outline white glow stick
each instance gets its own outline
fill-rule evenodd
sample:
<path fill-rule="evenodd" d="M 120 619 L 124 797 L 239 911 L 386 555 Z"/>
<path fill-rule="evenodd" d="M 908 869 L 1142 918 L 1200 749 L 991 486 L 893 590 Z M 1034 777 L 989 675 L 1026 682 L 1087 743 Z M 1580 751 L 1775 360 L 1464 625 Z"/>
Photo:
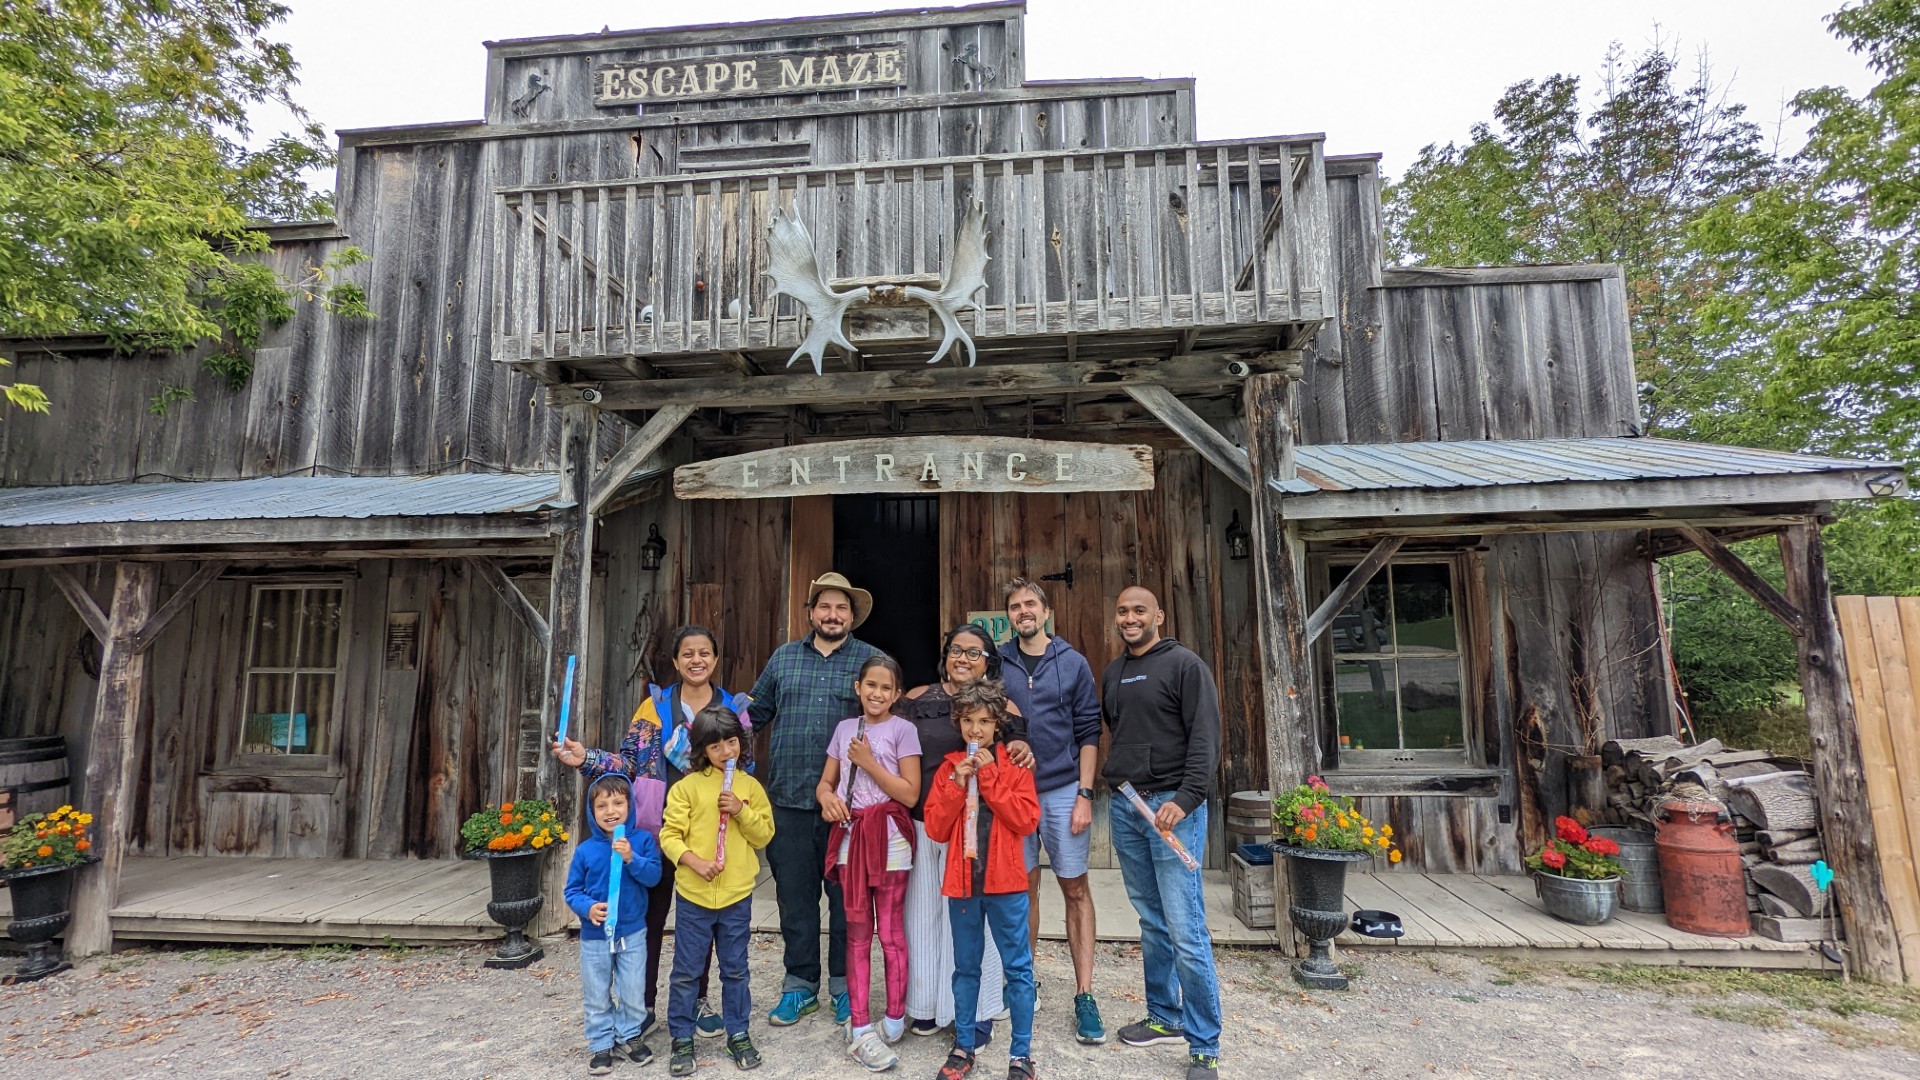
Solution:
<path fill-rule="evenodd" d="M 1180 840 L 1169 831 L 1158 829 L 1154 812 L 1134 788 L 1129 781 L 1120 785 L 1119 792 L 1130 801 L 1139 813 L 1163 838 L 1175 852 L 1187 870 L 1192 871 L 1200 869 L 1200 865 Z"/>
<path fill-rule="evenodd" d="M 717 836 L 715 860 L 718 868 L 724 870 L 726 859 L 726 843 L 729 819 L 730 815 L 723 811 L 720 815 Z M 722 793 L 731 793 L 735 773 L 736 759 L 729 759 L 724 763 Z"/>
<path fill-rule="evenodd" d="M 609 863 L 609 877 L 607 907 L 605 928 L 609 942 L 609 951 L 621 951 L 621 942 L 617 935 L 617 925 L 621 880 L 624 876 L 623 864 L 616 851 Z M 612 839 L 616 842 L 625 839 L 626 827 L 623 823 L 614 828 Z"/>
<path fill-rule="evenodd" d="M 968 779 L 963 847 L 964 856 L 969 859 L 978 858 L 977 843 L 979 800 L 977 767 Z M 967 745 L 967 754 L 970 761 L 978 751 L 979 743 L 971 740 Z"/>

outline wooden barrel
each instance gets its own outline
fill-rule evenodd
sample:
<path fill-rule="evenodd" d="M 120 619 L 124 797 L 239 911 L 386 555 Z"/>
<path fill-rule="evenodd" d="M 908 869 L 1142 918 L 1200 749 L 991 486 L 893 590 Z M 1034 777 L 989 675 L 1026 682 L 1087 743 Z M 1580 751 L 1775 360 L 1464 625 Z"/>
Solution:
<path fill-rule="evenodd" d="M 1263 840 L 1271 835 L 1272 821 L 1272 802 L 1270 792 L 1263 790 L 1248 790 L 1231 793 L 1226 806 L 1226 831 L 1244 836 Z"/>
<path fill-rule="evenodd" d="M 16 818 L 38 812 L 50 812 L 69 802 L 69 774 L 66 741 L 60 736 L 0 739 L 0 791 L 11 793 L 11 809 Z"/>

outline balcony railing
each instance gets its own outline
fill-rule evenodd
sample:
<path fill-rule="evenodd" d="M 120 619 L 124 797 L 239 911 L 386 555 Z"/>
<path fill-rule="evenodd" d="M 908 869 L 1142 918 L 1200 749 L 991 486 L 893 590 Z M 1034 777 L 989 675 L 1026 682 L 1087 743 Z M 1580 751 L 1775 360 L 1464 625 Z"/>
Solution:
<path fill-rule="evenodd" d="M 969 202 L 986 207 L 989 263 L 981 311 L 961 317 L 976 340 L 1315 321 L 1322 317 L 1322 290 L 1329 257 L 1324 169 L 1318 136 L 1122 150 L 1052 152 L 503 189 L 496 192 L 493 356 L 508 361 L 656 355 L 793 347 L 805 335 L 796 301 L 769 297 L 767 228 L 776 205 L 809 227 L 822 277 L 835 286 L 888 282 L 932 285 L 951 263 L 956 225 Z M 929 314 L 924 307 L 859 306 L 847 318 L 855 343 L 925 338 Z"/>

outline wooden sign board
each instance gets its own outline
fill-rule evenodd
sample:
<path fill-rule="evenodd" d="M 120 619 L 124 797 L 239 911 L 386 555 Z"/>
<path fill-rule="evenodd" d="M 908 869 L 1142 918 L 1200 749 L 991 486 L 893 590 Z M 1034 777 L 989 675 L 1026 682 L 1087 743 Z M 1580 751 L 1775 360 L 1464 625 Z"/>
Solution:
<path fill-rule="evenodd" d="M 966 616 L 966 621 L 985 632 L 994 644 L 999 645 L 1013 640 L 1014 632 L 1010 619 L 1004 610 L 996 611 L 969 611 Z M 1042 629 L 1049 636 L 1056 634 L 1055 620 L 1050 616 Z"/>
<path fill-rule="evenodd" d="M 728 499 L 864 493 L 997 492 L 1057 492 L 1150 490 L 1154 483 L 1151 447 L 1140 445 L 1116 445 L 977 436 L 931 436 L 866 439 L 778 448 L 684 465 L 674 471 L 674 491 L 682 499 Z"/>
<path fill-rule="evenodd" d="M 836 92 L 906 85 L 906 55 L 899 41 L 862 45 L 782 52 L 743 53 L 604 64 L 594 68 L 592 87 L 596 107 L 612 107 Z"/>

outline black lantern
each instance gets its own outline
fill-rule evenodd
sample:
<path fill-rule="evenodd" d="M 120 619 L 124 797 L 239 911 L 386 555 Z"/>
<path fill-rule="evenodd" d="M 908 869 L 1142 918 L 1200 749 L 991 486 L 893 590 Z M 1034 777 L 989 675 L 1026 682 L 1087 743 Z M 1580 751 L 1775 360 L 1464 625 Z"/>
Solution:
<path fill-rule="evenodd" d="M 649 537 L 640 547 L 642 569 L 649 571 L 657 571 L 660 567 L 667 548 L 666 543 L 660 534 L 658 524 L 649 524 Z"/>
<path fill-rule="evenodd" d="M 1250 553 L 1249 533 L 1241 524 L 1236 509 L 1233 513 L 1232 518 L 1225 530 L 1224 537 L 1230 559 L 1235 560 L 1246 560 Z"/>

